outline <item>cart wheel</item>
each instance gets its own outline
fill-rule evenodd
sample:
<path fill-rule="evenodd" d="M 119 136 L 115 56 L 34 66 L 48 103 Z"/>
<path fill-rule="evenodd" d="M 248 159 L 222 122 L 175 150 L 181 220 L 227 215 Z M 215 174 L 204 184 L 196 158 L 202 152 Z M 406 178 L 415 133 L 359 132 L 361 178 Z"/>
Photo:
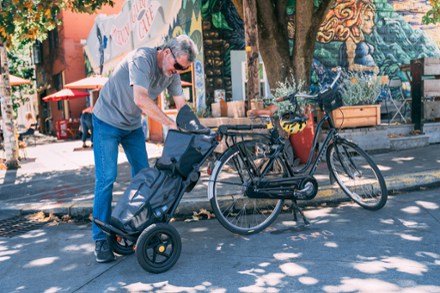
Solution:
<path fill-rule="evenodd" d="M 112 234 L 108 236 L 108 240 L 111 247 L 113 251 L 120 255 L 129 255 L 134 253 L 135 252 L 134 247 L 134 242 L 125 238 L 122 236 L 116 234 Z"/>
<path fill-rule="evenodd" d="M 155 223 L 146 228 L 139 237 L 136 244 L 136 255 L 139 263 L 142 267 L 145 270 L 152 273 L 161 273 L 170 269 L 177 261 L 180 256 L 181 250 L 181 239 L 179 234 L 173 226 L 163 223 Z"/>

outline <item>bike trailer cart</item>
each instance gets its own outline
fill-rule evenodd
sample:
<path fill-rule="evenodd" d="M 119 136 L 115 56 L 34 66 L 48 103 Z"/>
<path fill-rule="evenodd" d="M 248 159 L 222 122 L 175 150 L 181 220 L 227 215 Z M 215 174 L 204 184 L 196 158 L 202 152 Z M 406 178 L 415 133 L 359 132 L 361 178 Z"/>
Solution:
<path fill-rule="evenodd" d="M 128 189 L 115 208 L 112 213 L 112 218 L 106 223 L 94 218 L 94 222 L 107 234 L 110 246 L 116 254 L 127 255 L 135 253 L 138 261 L 142 268 L 151 273 L 161 273 L 170 269 L 179 259 L 181 251 L 181 239 L 179 233 L 169 222 L 173 216 L 185 192 L 191 191 L 196 184 L 200 176 L 199 170 L 204 163 L 218 145 L 216 134 L 202 127 L 193 113 L 186 105 L 180 110 L 176 120 L 179 127 L 185 127 L 191 131 L 185 132 L 170 130 L 166 139 L 162 156 L 158 161 L 155 167 L 142 170 L 134 178 Z M 163 185 L 170 185 L 159 180 L 175 180 L 176 187 L 173 193 Z M 147 193 L 151 191 L 151 195 L 140 195 L 147 184 L 150 189 Z M 160 190 L 165 188 L 167 194 L 155 194 L 156 190 Z M 137 186 L 139 190 L 130 190 L 130 186 Z"/>

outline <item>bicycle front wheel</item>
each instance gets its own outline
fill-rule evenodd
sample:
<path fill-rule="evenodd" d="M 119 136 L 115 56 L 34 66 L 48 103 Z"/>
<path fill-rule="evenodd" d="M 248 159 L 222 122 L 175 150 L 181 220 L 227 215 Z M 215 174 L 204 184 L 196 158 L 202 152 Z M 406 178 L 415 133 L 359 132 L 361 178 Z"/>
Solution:
<path fill-rule="evenodd" d="M 363 208 L 370 210 L 377 210 L 383 207 L 386 203 L 388 195 L 385 181 L 382 174 L 377 166 L 368 154 L 355 144 L 344 139 L 338 138 L 335 142 L 330 145 L 326 153 L 327 163 L 330 171 L 343 191 L 354 201 Z"/>
<path fill-rule="evenodd" d="M 250 173 L 259 173 L 266 167 L 269 161 L 265 153 L 268 147 L 265 143 L 251 142 L 242 142 L 240 146 L 246 148 L 246 160 L 255 165 L 255 170 L 249 170 L 244 161 L 241 155 L 237 145 L 225 152 L 215 164 L 210 179 L 208 187 L 208 194 L 213 211 L 217 219 L 225 228 L 234 233 L 244 235 L 254 234 L 261 231 L 270 225 L 277 217 L 281 210 L 284 200 L 263 198 L 249 198 L 246 194 L 247 185 L 251 184 Z M 286 172 L 286 170 L 280 159 L 276 159 L 265 178 L 274 177 L 283 177 Z"/>

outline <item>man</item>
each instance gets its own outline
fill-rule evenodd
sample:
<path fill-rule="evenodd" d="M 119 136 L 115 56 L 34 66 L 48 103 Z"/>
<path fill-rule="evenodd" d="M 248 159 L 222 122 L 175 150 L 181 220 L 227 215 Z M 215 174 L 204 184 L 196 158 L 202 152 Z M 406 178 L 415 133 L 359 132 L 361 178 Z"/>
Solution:
<path fill-rule="evenodd" d="M 83 143 L 82 148 L 86 148 L 88 147 L 86 143 L 87 137 L 90 131 L 90 135 L 91 147 L 93 147 L 93 131 L 92 116 L 93 106 L 91 106 L 84 109 L 83 109 L 82 113 L 80 117 L 80 121 L 82 133 L 82 141 Z"/>
<path fill-rule="evenodd" d="M 177 129 L 176 123 L 165 114 L 157 105 L 155 101 L 158 95 L 166 88 L 172 96 L 178 110 L 185 105 L 185 98 L 181 87 L 180 72 L 186 70 L 194 60 L 198 52 L 197 47 L 188 36 L 180 35 L 166 43 L 163 47 L 153 48 L 139 48 L 130 53 L 115 69 L 107 82 L 102 89 L 98 100 L 93 111 L 94 143 L 95 171 L 96 178 L 93 217 L 107 223 L 111 215 L 112 190 L 117 174 L 118 144 L 122 145 L 132 169 L 132 177 L 141 169 L 148 167 L 148 158 L 146 150 L 145 139 L 141 123 L 141 117 L 144 113 L 150 118 L 172 129 Z M 108 262 L 114 260 L 114 255 L 110 248 L 104 233 L 93 222 L 92 227 L 93 238 L 95 242 L 95 254 L 97 262 Z"/>

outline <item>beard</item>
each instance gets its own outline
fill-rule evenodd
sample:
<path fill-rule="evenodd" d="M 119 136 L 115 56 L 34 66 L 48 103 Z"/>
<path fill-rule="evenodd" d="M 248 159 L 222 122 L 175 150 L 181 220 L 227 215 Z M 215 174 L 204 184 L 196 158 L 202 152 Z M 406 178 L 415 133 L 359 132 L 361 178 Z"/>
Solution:
<path fill-rule="evenodd" d="M 169 70 L 168 72 L 165 68 L 167 68 L 167 66 L 165 58 L 162 61 L 162 69 L 161 69 L 163 74 L 168 77 L 171 77 L 172 76 L 172 72 L 171 74 Z"/>

